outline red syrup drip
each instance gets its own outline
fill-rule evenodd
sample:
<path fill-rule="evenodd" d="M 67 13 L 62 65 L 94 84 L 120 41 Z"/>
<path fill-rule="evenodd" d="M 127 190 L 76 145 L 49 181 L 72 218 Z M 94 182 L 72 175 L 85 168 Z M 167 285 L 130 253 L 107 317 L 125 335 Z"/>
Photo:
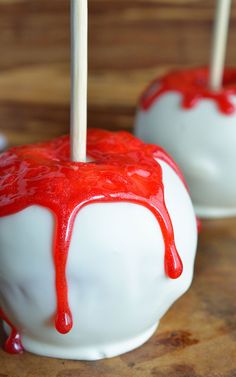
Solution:
<path fill-rule="evenodd" d="M 165 245 L 165 270 L 168 277 L 175 280 L 182 274 L 183 266 L 175 245 L 173 226 L 165 202 L 161 167 L 154 158 L 159 158 L 169 164 L 183 180 L 182 175 L 172 159 L 159 147 L 145 144 L 127 132 L 119 132 L 113 133 L 108 131 L 91 129 L 88 132 L 88 140 L 87 153 L 94 161 L 87 163 L 76 163 L 70 161 L 70 148 L 68 136 L 61 137 L 49 142 L 13 148 L 0 155 L 0 216 L 5 216 L 16 213 L 32 205 L 39 205 L 47 208 L 53 212 L 55 217 L 55 229 L 53 250 L 55 267 L 56 283 L 57 310 L 55 320 L 55 327 L 62 334 L 68 333 L 73 325 L 73 321 L 68 301 L 68 291 L 66 275 L 66 265 L 73 227 L 76 216 L 83 207 L 92 203 L 127 202 L 143 205 L 153 213 L 161 228 Z"/>
<path fill-rule="evenodd" d="M 213 91 L 208 87 L 209 77 L 209 70 L 206 68 L 198 68 L 196 69 L 192 69 L 173 72 L 167 74 L 161 78 L 154 80 L 145 91 L 141 97 L 140 101 L 140 105 L 143 110 L 147 111 L 159 97 L 168 92 L 179 92 L 182 96 L 182 107 L 185 109 L 190 109 L 197 105 L 202 99 L 209 99 L 215 102 L 219 111 L 226 115 L 230 115 L 236 111 L 236 107 L 229 96 L 236 95 L 236 69 L 231 69 L 227 68 L 224 73 L 222 90 L 217 91 Z"/>
<path fill-rule="evenodd" d="M 23 348 L 20 335 L 17 330 L 12 324 L 6 316 L 1 308 L 0 309 L 0 318 L 7 323 L 10 328 L 11 328 L 11 332 L 4 345 L 4 348 L 6 352 L 13 354 L 19 354 L 23 352 Z"/>

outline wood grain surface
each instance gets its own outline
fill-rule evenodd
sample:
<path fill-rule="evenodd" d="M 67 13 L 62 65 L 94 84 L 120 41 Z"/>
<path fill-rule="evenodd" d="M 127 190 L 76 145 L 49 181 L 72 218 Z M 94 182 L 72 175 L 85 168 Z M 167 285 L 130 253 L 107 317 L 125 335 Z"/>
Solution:
<path fill-rule="evenodd" d="M 89 22 L 89 126 L 113 129 L 132 129 L 137 99 L 148 82 L 155 77 L 172 68 L 208 64 L 215 0 L 89 0 L 90 15 Z M 50 138 L 69 131 L 69 0 L 0 0 L 0 130 L 9 137 L 10 144 L 18 144 Z M 233 65 L 236 60 L 236 1 L 233 2 L 227 63 Z"/>
<path fill-rule="evenodd" d="M 156 334 L 143 346 L 119 357 L 95 362 L 70 361 L 44 358 L 27 353 L 19 356 L 11 356 L 0 350 L 0 377 L 236 377 L 236 301 L 235 296 L 236 276 L 235 272 L 236 258 L 236 219 L 204 222 L 200 238 L 196 262 L 195 275 L 192 287 L 181 299 L 177 301 L 162 320 Z M 3 334 L 0 343 L 2 344 Z"/>

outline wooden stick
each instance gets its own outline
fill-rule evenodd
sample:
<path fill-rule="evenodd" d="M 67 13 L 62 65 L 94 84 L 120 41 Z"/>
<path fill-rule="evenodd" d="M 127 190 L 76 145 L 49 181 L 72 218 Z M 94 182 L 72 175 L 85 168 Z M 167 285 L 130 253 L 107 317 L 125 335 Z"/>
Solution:
<path fill-rule="evenodd" d="M 70 124 L 71 132 L 71 160 L 77 162 L 86 162 L 87 123 L 87 91 L 88 69 L 88 0 L 71 0 L 71 116 Z"/>
<path fill-rule="evenodd" d="M 220 89 L 222 85 L 222 82 L 224 66 L 227 40 L 229 19 L 230 13 L 231 0 L 217 0 L 216 16 L 215 20 L 213 38 L 213 43 L 211 59 L 210 68 L 210 74 L 209 85 L 212 90 L 216 91 Z"/>

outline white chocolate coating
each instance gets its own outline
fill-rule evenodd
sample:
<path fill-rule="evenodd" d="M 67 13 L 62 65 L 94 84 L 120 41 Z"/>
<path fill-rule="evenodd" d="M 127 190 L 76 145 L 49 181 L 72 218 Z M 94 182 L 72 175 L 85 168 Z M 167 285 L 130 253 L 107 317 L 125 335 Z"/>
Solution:
<path fill-rule="evenodd" d="M 3 151 L 7 146 L 7 140 L 4 135 L 0 134 L 0 151 Z"/>
<path fill-rule="evenodd" d="M 149 110 L 145 111 L 138 109 L 135 127 L 135 134 L 140 138 L 146 142 L 160 145 L 170 153 L 182 170 L 189 185 L 194 206 L 198 216 L 203 217 L 223 217 L 236 215 L 236 175 L 235 171 L 236 151 L 236 113 L 229 115 L 225 115 L 218 110 L 215 103 L 211 100 L 205 99 L 200 100 L 192 109 L 183 109 L 181 106 L 182 95 L 175 92 L 167 92 L 158 98 L 152 105 Z M 233 103 L 236 104 L 236 95 L 230 97 Z"/>
<path fill-rule="evenodd" d="M 56 302 L 54 278 L 55 274 L 52 256 L 53 216 L 47 209 L 36 206 L 30 207 L 14 215 L 0 218 L 0 305 L 13 324 L 19 329 L 25 349 L 37 354 L 62 358 L 92 360 L 115 356 L 140 346 L 154 333 L 160 319 L 179 296 L 189 288 L 192 280 L 197 238 L 196 220 L 190 198 L 183 184 L 170 167 L 163 162 L 159 161 L 163 169 L 163 176 L 166 204 L 172 220 L 177 248 L 182 259 L 184 268 L 182 276 L 176 280 L 169 279 L 164 273 L 164 245 L 162 233 L 154 215 L 145 207 L 131 203 L 110 203 L 92 204 L 83 208 L 76 218 L 68 257 L 67 272 L 70 305 L 74 322 L 71 332 L 66 335 L 58 334 L 54 327 L 53 318 L 56 307 Z"/>

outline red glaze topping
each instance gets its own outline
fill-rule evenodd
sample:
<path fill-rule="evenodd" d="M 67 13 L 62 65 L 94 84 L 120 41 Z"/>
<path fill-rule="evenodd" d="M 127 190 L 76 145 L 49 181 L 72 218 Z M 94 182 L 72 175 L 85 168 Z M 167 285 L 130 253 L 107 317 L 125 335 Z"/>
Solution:
<path fill-rule="evenodd" d="M 153 157 L 159 158 L 169 164 L 182 179 L 179 169 L 163 149 L 153 145 L 146 145 L 128 133 L 122 132 L 113 133 L 108 131 L 89 129 L 88 134 L 88 154 L 94 161 L 86 163 L 76 163 L 70 161 L 69 136 L 61 137 L 50 142 L 13 148 L 0 156 L 0 216 L 5 216 L 16 213 L 32 205 L 39 205 L 47 208 L 52 211 L 55 217 L 54 246 L 53 253 L 54 257 L 56 281 L 57 311 L 55 317 L 55 327 L 62 334 L 68 333 L 74 324 L 68 301 L 68 291 L 66 275 L 66 266 L 71 237 L 75 218 L 81 208 L 91 203 L 128 202 L 139 204 L 149 209 L 155 216 L 161 228 L 165 244 L 165 270 L 168 277 L 175 280 L 182 274 L 183 266 L 175 245 L 173 227 L 165 203 L 161 166 L 155 161 Z M 6 344 L 6 348 L 9 352 L 13 349 L 21 351 L 19 335 L 11 324 L 13 332 Z M 10 323 L 1 311 L 0 315 L 6 322 Z"/>
<path fill-rule="evenodd" d="M 1 318 L 8 324 L 11 329 L 11 331 L 10 335 L 6 341 L 4 345 L 4 348 L 6 352 L 13 354 L 18 354 L 23 352 L 23 348 L 20 335 L 17 330 L 12 324 L 9 320 L 5 315 L 1 308 L 0 311 L 0 318 Z"/>
<path fill-rule="evenodd" d="M 197 105 L 197 103 L 203 99 L 209 99 L 215 102 L 220 112 L 226 115 L 234 113 L 236 109 L 235 105 L 232 101 L 231 96 L 236 94 L 236 69 L 226 69 L 224 73 L 223 82 L 223 88 L 219 91 L 213 91 L 208 87 L 209 77 L 209 70 L 206 68 L 200 68 L 196 69 L 192 69 L 168 73 L 164 76 L 153 81 L 145 91 L 140 100 L 140 105 L 143 110 L 148 110 L 157 99 L 162 95 L 168 92 L 179 92 L 182 96 L 182 107 L 186 109 L 190 109 Z"/>

